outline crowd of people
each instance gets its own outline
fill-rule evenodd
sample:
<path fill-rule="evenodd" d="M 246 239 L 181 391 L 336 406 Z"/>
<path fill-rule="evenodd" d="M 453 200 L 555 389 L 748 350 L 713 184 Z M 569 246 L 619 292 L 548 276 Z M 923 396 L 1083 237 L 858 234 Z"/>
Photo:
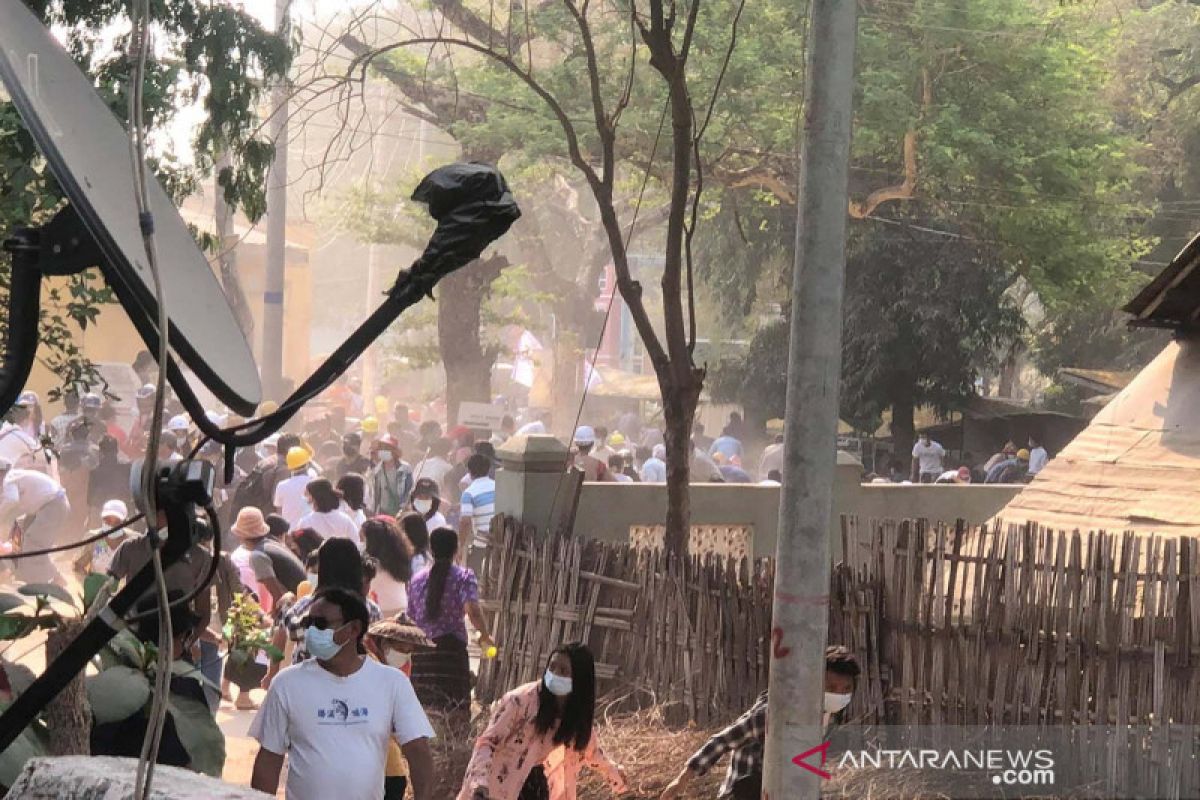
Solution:
<path fill-rule="evenodd" d="M 223 479 L 223 450 L 205 442 L 173 397 L 169 398 L 156 456 L 160 467 L 194 457 L 212 462 L 220 478 L 214 499 L 222 541 L 203 516 L 196 517 L 197 541 L 163 575 L 173 604 L 215 569 L 213 586 L 172 610 L 175 658 L 192 662 L 205 681 L 174 676 L 171 692 L 207 703 L 214 714 L 223 700 L 255 715 L 249 734 L 261 744 L 251 779 L 256 788 L 276 793 L 286 758 L 288 798 L 311 798 L 431 798 L 435 781 L 431 716 L 444 720 L 448 731 L 469 731 L 473 702 L 472 637 L 481 653 L 497 652 L 479 602 L 479 575 L 495 515 L 497 446 L 514 434 L 546 431 L 546 416 L 506 417 L 494 436 L 424 418 L 403 405 L 378 402 L 370 415 L 351 381 L 330 392 L 320 413 L 236 454 L 232 481 Z M 66 393 L 63 412 L 47 422 L 36 394 L 23 393 L 0 429 L 0 526 L 7 551 L 36 550 L 85 537 L 93 541 L 76 552 L 7 562 L 16 572 L 0 579 L 68 584 L 95 572 L 126 582 L 150 562 L 153 550 L 141 526 L 125 524 L 132 512 L 131 465 L 143 456 L 156 397 L 148 383 L 127 410 L 96 394 Z M 541 679 L 511 691 L 495 704 L 462 780 L 459 800 L 573 799 L 579 769 L 595 769 L 620 793 L 627 776 L 606 754 L 594 732 L 595 664 L 586 645 L 565 642 L 550 655 Z M 594 481 L 665 482 L 668 466 L 663 433 L 629 413 L 608 426 L 579 425 L 571 439 L 572 465 Z M 782 436 L 768 446 L 754 467 L 746 466 L 746 425 L 736 412 L 715 439 L 697 422 L 692 443 L 693 480 L 778 483 L 782 477 Z M 693 759 L 664 797 L 674 797 L 692 774 L 702 774 L 724 752 L 734 752 L 737 775 L 723 792 L 741 798 L 760 758 L 763 703 L 749 732 L 726 736 Z M 128 719 L 94 726 L 93 751 L 124 756 L 148 723 L 144 708 Z M 265 644 L 233 669 L 230 624 L 252 606 Z M 156 595 L 146 592 L 134 632 L 146 642 L 157 642 Z M 169 724 L 161 762 L 192 767 L 184 738 Z M 209 412 L 214 424 L 236 425 L 237 417 Z M 266 690 L 259 708 L 250 692 Z"/>
<path fill-rule="evenodd" d="M 1020 448 L 1011 440 L 985 461 L 979 461 L 969 452 L 963 452 L 957 461 L 950 461 L 950 454 L 939 442 L 932 440 L 928 433 L 921 433 L 912 449 L 911 462 L 907 465 L 896 459 L 890 461 L 886 470 L 868 473 L 863 480 L 869 483 L 973 484 L 1012 484 L 1027 483 L 1042 471 L 1050 461 L 1050 456 L 1037 435 L 1029 435 L 1027 448 Z M 949 467 L 956 462 L 958 467 Z"/>

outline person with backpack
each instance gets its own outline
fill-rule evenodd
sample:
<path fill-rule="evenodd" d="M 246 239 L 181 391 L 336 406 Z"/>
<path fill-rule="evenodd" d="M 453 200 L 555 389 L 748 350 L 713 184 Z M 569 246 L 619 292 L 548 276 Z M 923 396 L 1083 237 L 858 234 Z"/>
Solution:
<path fill-rule="evenodd" d="M 300 446 L 300 438 L 292 434 L 282 434 L 277 441 L 277 451 L 260 460 L 248 473 L 238 486 L 229 505 L 239 510 L 248 506 L 256 507 L 266 515 L 275 514 L 274 498 L 276 486 L 291 475 L 286 464 L 286 453 L 291 449 Z"/>

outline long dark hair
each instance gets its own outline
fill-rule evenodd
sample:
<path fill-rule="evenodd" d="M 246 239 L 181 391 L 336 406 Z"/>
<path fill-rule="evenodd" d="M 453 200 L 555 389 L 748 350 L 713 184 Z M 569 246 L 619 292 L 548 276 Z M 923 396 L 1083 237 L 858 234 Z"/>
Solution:
<path fill-rule="evenodd" d="M 338 480 L 336 487 L 349 507 L 354 511 L 360 511 L 365 509 L 365 481 L 362 475 L 355 473 L 348 473 Z"/>
<path fill-rule="evenodd" d="M 403 513 L 398 520 L 399 526 L 410 544 L 413 555 L 428 555 L 430 548 L 430 535 L 425 518 L 417 511 Z"/>
<path fill-rule="evenodd" d="M 427 619 L 435 619 L 440 613 L 447 580 L 453 561 L 458 549 L 458 535 L 452 528 L 442 527 L 430 533 L 430 547 L 434 560 L 426 587 L 425 610 Z"/>
<path fill-rule="evenodd" d="M 559 646 L 551 653 L 550 658 L 559 653 L 566 655 L 570 659 L 572 670 L 572 691 L 567 698 L 560 717 L 558 700 L 548 689 L 543 681 L 539 686 L 538 709 L 534 722 L 539 733 L 546 734 L 558 720 L 559 724 L 554 736 L 554 743 L 567 745 L 580 752 L 585 750 L 592 737 L 595 701 L 595 664 L 593 654 L 585 644 L 577 642 Z"/>
<path fill-rule="evenodd" d="M 358 594 L 362 592 L 364 582 L 363 561 L 356 545 L 348 539 L 340 538 L 330 538 L 321 545 L 318 551 L 318 583 L 323 588 L 336 586 Z"/>
<path fill-rule="evenodd" d="M 305 489 L 311 497 L 314 511 L 321 513 L 326 513 L 338 510 L 341 500 L 341 494 L 334 489 L 330 481 L 322 478 L 312 480 L 306 484 Z"/>
<path fill-rule="evenodd" d="M 366 521 L 361 527 L 360 533 L 365 545 L 366 554 L 377 559 L 381 568 L 397 581 L 406 582 L 411 579 L 411 549 L 407 540 L 395 523 L 377 516 Z"/>

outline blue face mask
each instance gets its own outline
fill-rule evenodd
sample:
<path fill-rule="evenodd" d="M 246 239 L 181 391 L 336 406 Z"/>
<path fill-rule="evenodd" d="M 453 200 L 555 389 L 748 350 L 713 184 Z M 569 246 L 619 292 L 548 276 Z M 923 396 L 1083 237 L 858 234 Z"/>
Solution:
<path fill-rule="evenodd" d="M 543 681 L 545 686 L 551 694 L 557 697 L 565 697 L 571 694 L 573 687 L 573 682 L 571 678 L 563 677 L 558 675 L 547 669 L 544 675 Z"/>
<path fill-rule="evenodd" d="M 337 656 L 345 644 L 337 644 L 334 640 L 335 635 L 344 625 L 336 629 L 319 629 L 311 624 L 305 631 L 305 643 L 308 653 L 320 661 L 328 661 Z"/>

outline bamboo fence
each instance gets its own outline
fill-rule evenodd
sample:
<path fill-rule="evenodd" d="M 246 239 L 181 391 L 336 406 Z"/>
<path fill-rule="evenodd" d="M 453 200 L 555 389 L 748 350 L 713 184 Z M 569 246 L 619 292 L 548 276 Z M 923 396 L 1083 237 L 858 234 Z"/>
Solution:
<path fill-rule="evenodd" d="M 1054 532 L 1033 525 L 972 528 L 914 521 L 860 521 L 843 519 L 844 562 L 833 569 L 828 641 L 846 645 L 858 656 L 864 671 L 847 717 L 868 724 L 1060 726 L 1197 726 L 1200 721 L 1200 579 L 1198 539 L 1128 534 Z M 483 573 L 483 603 L 501 647 L 499 658 L 481 664 L 479 694 L 485 701 L 540 675 L 552 647 L 567 641 L 586 641 L 596 654 L 602 694 L 627 697 L 632 705 L 659 703 L 673 720 L 704 724 L 726 722 L 750 705 L 767 684 L 773 568 L 771 562 L 698 555 L 678 560 L 655 550 L 559 535 L 547 537 L 500 516 L 492 530 L 501 532 Z"/>

